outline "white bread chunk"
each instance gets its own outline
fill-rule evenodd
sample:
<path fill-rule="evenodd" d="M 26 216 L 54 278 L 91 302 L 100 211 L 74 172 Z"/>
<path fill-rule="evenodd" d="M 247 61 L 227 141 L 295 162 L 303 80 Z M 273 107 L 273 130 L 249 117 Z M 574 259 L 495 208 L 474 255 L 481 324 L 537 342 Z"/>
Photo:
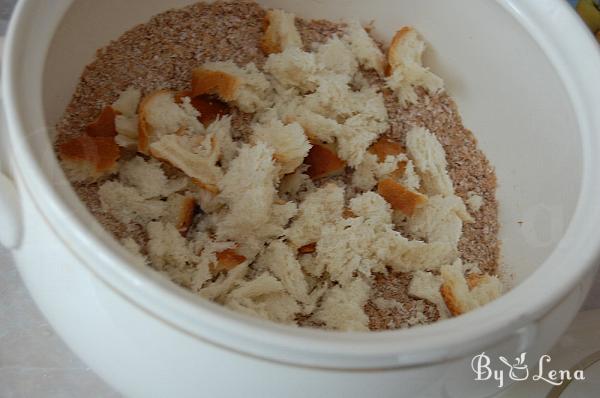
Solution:
<path fill-rule="evenodd" d="M 242 112 L 253 113 L 263 110 L 271 106 L 273 102 L 271 85 L 263 73 L 259 71 L 252 62 L 241 68 L 231 61 L 224 62 L 213 62 L 205 63 L 202 67 L 198 68 L 193 71 L 192 91 L 194 96 L 205 94 L 214 94 L 219 96 L 223 101 L 232 103 L 238 107 Z"/>
<path fill-rule="evenodd" d="M 384 271 L 386 265 L 399 272 L 412 272 L 420 270 L 438 270 L 442 265 L 450 263 L 456 259 L 457 255 L 457 249 L 450 244 L 445 242 L 439 242 L 427 243 L 416 240 L 409 240 L 401 235 L 399 232 L 393 230 L 391 226 L 387 226 L 384 232 L 378 234 L 373 249 L 377 254 L 379 261 L 376 267 L 375 271 Z"/>
<path fill-rule="evenodd" d="M 408 290 L 408 294 L 412 296 L 427 300 L 432 303 L 437 307 L 440 318 L 443 319 L 450 317 L 450 313 L 440 292 L 440 288 L 442 284 L 442 280 L 439 275 L 435 275 L 430 272 L 422 271 L 416 271 L 413 275 Z"/>
<path fill-rule="evenodd" d="M 148 147 L 153 143 L 159 140 L 164 136 L 179 133 L 184 133 L 195 134 L 204 132 L 204 128 L 198 120 L 199 113 L 192 107 L 187 107 L 176 103 L 174 93 L 166 90 L 162 90 L 153 93 L 145 97 L 142 101 L 139 108 L 139 129 L 138 144 L 140 152 L 144 153 L 148 153 Z M 189 98 L 184 98 L 184 105 L 186 100 L 189 102 Z"/>
<path fill-rule="evenodd" d="M 414 191 L 418 191 L 421 186 L 421 180 L 418 174 L 415 169 L 414 163 L 411 159 L 406 159 L 406 164 L 403 175 L 400 180 L 401 183 L 410 190 Z"/>
<path fill-rule="evenodd" d="M 281 166 L 281 174 L 284 175 L 294 172 L 303 162 L 309 151 L 311 146 L 306 137 L 303 128 L 297 123 L 293 123 L 285 125 L 278 119 L 271 119 L 268 123 L 262 124 L 256 124 L 252 127 L 253 131 L 253 138 L 255 142 L 261 141 L 271 146 L 274 150 L 274 156 L 276 160 Z"/>
<path fill-rule="evenodd" d="M 469 192 L 468 195 L 468 199 L 467 197 L 466 203 L 470 210 L 474 212 L 478 212 L 482 207 L 484 203 L 484 201 L 483 197 L 479 195 L 474 192 Z"/>
<path fill-rule="evenodd" d="M 185 286 L 191 286 L 193 277 L 189 270 L 194 269 L 203 273 L 206 281 L 210 278 L 210 273 L 207 268 L 200 270 L 197 269 L 199 258 L 194 252 L 191 244 L 184 238 L 181 235 L 174 225 L 160 222 L 151 222 L 147 225 L 148 241 L 147 246 L 148 256 L 151 261 L 152 266 L 158 270 L 166 273 L 174 281 Z"/>
<path fill-rule="evenodd" d="M 354 20 L 347 23 L 346 33 L 343 39 L 349 46 L 362 67 L 368 70 L 371 69 L 375 70 L 381 76 L 383 76 L 384 72 L 385 57 L 381 50 L 365 29 L 361 26 L 360 22 Z"/>
<path fill-rule="evenodd" d="M 378 194 L 374 192 L 367 192 L 357 196 L 350 200 L 349 207 L 353 214 L 359 217 L 361 217 L 379 224 L 391 224 L 392 220 L 391 208 L 388 202 Z"/>
<path fill-rule="evenodd" d="M 452 182 L 447 172 L 447 164 L 445 152 L 441 144 L 435 136 L 425 128 L 421 127 L 414 127 L 407 133 L 406 140 L 406 144 L 408 155 L 412 159 L 421 178 L 423 187 L 427 196 L 440 195 L 449 196 L 454 194 L 454 190 Z"/>
<path fill-rule="evenodd" d="M 141 97 L 141 91 L 133 87 L 128 87 L 125 91 L 121 92 L 118 99 L 112 104 L 112 108 L 119 113 L 125 117 L 130 118 L 136 116 Z"/>
<path fill-rule="evenodd" d="M 296 257 L 296 251 L 281 240 L 274 240 L 266 247 L 264 251 L 258 258 L 255 264 L 259 269 L 263 268 L 269 270 L 282 283 L 285 290 L 288 293 L 296 300 L 301 303 L 309 303 L 308 285 L 303 273 L 301 266 Z"/>
<path fill-rule="evenodd" d="M 197 291 L 201 296 L 219 303 L 223 303 L 227 294 L 239 284 L 243 283 L 243 278 L 248 272 L 248 262 L 244 262 L 226 273 L 219 276 L 217 280 Z"/>
<path fill-rule="evenodd" d="M 153 220 L 157 220 L 162 216 L 166 209 L 166 203 L 160 200 L 153 199 L 151 200 L 144 198 L 136 188 L 124 185 L 120 182 L 116 181 L 106 181 L 99 189 L 98 193 L 103 211 L 110 214 L 119 221 L 125 224 L 132 222 L 144 225 Z"/>
<path fill-rule="evenodd" d="M 371 277 L 371 270 L 379 264 L 374 253 L 377 236 L 374 226 L 377 224 L 367 222 L 361 217 L 338 220 L 335 224 L 322 225 L 321 236 L 317 243 L 317 255 L 316 260 L 325 267 L 332 281 L 337 281 L 341 286 L 346 286 L 353 280 L 355 274 Z"/>
<path fill-rule="evenodd" d="M 422 60 L 422 56 L 425 49 L 425 44 L 416 31 L 411 27 L 404 27 L 396 33 L 393 39 L 388 52 L 388 60 L 391 70 L 391 74 L 387 79 L 387 85 L 396 92 L 401 104 L 415 103 L 417 100 L 417 95 L 414 89 L 417 86 L 421 86 L 428 90 L 431 94 L 436 94 L 444 89 L 444 85 L 443 80 L 434 74 L 427 68 L 423 66 Z"/>
<path fill-rule="evenodd" d="M 278 322 L 289 324 L 295 324 L 295 314 L 300 312 L 301 309 L 297 302 L 286 292 L 283 283 L 268 273 L 264 273 L 254 279 L 241 282 L 239 287 L 229 293 L 224 303 L 227 307 L 239 312 L 258 317 Z"/>
<path fill-rule="evenodd" d="M 324 295 L 321 304 L 312 317 L 313 320 L 324 323 L 326 328 L 335 330 L 348 331 L 368 331 L 369 318 L 364 311 L 364 306 L 368 299 L 370 291 L 370 286 L 360 278 L 356 278 L 352 282 L 345 286 L 335 286 L 329 289 Z"/>
<path fill-rule="evenodd" d="M 239 148 L 239 144 L 233 141 L 231 129 L 231 116 L 226 116 L 217 119 L 206 128 L 207 135 L 214 137 L 214 143 L 213 150 L 218 150 L 218 155 L 217 155 L 223 169 L 227 170 L 232 160 L 237 156 Z"/>
<path fill-rule="evenodd" d="M 194 179 L 200 185 L 204 188 L 212 192 L 217 192 L 217 186 L 223 175 L 222 169 L 216 165 L 220 155 L 218 148 L 214 145 L 216 141 L 213 139 L 213 135 L 190 137 L 191 136 L 180 136 L 175 134 L 171 134 L 162 137 L 150 146 L 150 151 L 151 155 L 160 160 L 166 161 L 183 172 L 188 176 Z"/>
<path fill-rule="evenodd" d="M 379 162 L 377 156 L 371 153 L 365 153 L 362 162 L 356 167 L 352 176 L 352 186 L 356 189 L 362 191 L 371 191 L 376 185 L 379 180 L 388 176 L 396 171 L 400 162 L 410 162 L 407 158 L 405 154 L 393 155 L 388 155 L 383 162 Z M 414 180 L 410 182 L 414 184 Z M 415 190 L 413 187 L 409 189 Z"/>
<path fill-rule="evenodd" d="M 316 52 L 316 59 L 318 64 L 327 70 L 337 74 L 353 77 L 358 71 L 358 62 L 349 45 L 336 36 L 327 41 L 326 43 L 317 47 Z"/>
<path fill-rule="evenodd" d="M 428 198 L 428 201 L 422 206 L 416 209 L 413 215 L 407 219 L 405 227 L 408 232 L 417 237 L 425 239 L 429 242 L 445 242 L 457 247 L 462 231 L 463 222 L 471 222 L 473 221 L 466 209 L 465 205 L 461 199 L 455 195 L 447 196 L 436 195 Z"/>
<path fill-rule="evenodd" d="M 229 170 L 219 181 L 219 187 L 220 191 L 219 198 L 228 207 L 227 211 L 217 225 L 217 235 L 223 239 L 230 239 L 241 242 L 247 237 L 253 236 L 270 221 L 274 201 L 276 197 L 276 189 L 275 185 L 278 180 L 279 171 L 273 160 L 274 150 L 263 142 L 258 142 L 255 146 L 245 145 L 241 147 L 239 154 L 231 163 Z"/>
<path fill-rule="evenodd" d="M 267 54 L 279 53 L 287 49 L 296 48 L 303 48 L 303 42 L 295 24 L 295 15 L 279 9 L 273 10 L 268 10 L 265 17 L 265 22 L 266 28 L 261 43 L 261 49 Z"/>
<path fill-rule="evenodd" d="M 324 186 L 307 195 L 305 199 L 299 206 L 298 216 L 287 231 L 287 239 L 297 248 L 318 241 L 321 236 L 322 229 L 325 224 L 332 223 L 341 218 L 344 206 L 344 189 L 332 183 Z"/>
<path fill-rule="evenodd" d="M 147 199 L 161 197 L 166 197 L 187 187 L 189 181 L 185 178 L 168 179 L 163 170 L 159 161 L 152 159 L 147 161 L 141 157 L 137 156 L 125 162 L 121 166 L 119 176 L 120 180 L 125 184 L 136 188 L 142 197 Z"/>
<path fill-rule="evenodd" d="M 298 122 L 303 128 L 307 137 L 310 139 L 322 141 L 325 143 L 333 143 L 343 127 L 335 120 L 324 116 L 318 113 L 313 111 L 306 106 L 292 102 L 283 105 L 279 107 L 279 113 L 281 118 L 288 123 L 294 122 Z"/>
<path fill-rule="evenodd" d="M 129 117 L 122 115 L 116 115 L 115 120 L 115 128 L 118 134 L 128 138 L 134 139 L 138 139 L 138 132 L 139 120 L 137 115 Z"/>
<path fill-rule="evenodd" d="M 465 279 L 463 272 L 463 265 L 459 258 L 451 265 L 446 265 L 441 268 L 442 285 L 440 290 L 446 304 L 451 314 L 455 316 L 468 312 L 493 300 L 501 295 L 503 290 L 503 286 L 497 277 L 487 275 L 479 275 L 475 277 L 469 276 L 469 280 Z"/>
<path fill-rule="evenodd" d="M 316 89 L 317 83 L 315 78 L 318 71 L 315 55 L 304 51 L 299 48 L 289 48 L 280 53 L 270 55 L 267 60 L 264 66 L 264 71 L 270 74 L 285 88 L 296 88 L 304 93 L 312 91 Z"/>

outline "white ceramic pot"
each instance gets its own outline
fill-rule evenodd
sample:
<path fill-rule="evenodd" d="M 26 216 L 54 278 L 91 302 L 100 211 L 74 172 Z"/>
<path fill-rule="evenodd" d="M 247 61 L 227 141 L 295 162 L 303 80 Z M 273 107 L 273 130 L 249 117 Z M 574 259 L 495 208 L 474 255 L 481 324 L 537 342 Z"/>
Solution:
<path fill-rule="evenodd" d="M 230 312 L 179 289 L 149 270 L 130 266 L 131 258 L 93 219 L 71 189 L 60 169 L 51 146 L 52 129 L 66 106 L 84 66 L 92 60 L 95 50 L 155 13 L 190 2 L 185 0 L 24 0 L 19 2 L 6 40 L 3 64 L 3 95 L 6 126 L 3 132 L 3 160 L 10 160 L 6 178 L 0 177 L 1 242 L 12 247 L 22 276 L 37 304 L 68 345 L 101 376 L 127 396 L 146 397 L 245 396 L 330 397 L 482 397 L 498 393 L 496 383 L 474 382 L 469 360 L 477 352 L 513 357 L 525 350 L 532 361 L 553 345 L 575 315 L 591 284 L 600 247 L 600 111 L 600 58 L 597 45 L 563 0 L 353 1 L 346 0 L 260 1 L 266 6 L 282 7 L 305 17 L 375 19 L 377 35 L 386 40 L 400 26 L 413 23 L 432 45 L 426 62 L 446 80 L 449 92 L 456 98 L 467 126 L 475 131 L 481 146 L 497 169 L 504 263 L 514 279 L 515 287 L 500 299 L 467 315 L 425 327 L 378 333 L 342 333 L 293 328 L 267 323 Z"/>

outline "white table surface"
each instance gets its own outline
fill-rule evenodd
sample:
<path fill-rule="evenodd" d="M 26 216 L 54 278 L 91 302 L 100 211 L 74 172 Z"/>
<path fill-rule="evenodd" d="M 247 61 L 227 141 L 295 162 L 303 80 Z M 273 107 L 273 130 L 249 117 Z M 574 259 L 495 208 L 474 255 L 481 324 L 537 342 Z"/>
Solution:
<path fill-rule="evenodd" d="M 84 397 L 111 398 L 121 396 L 115 392 L 74 355 L 52 330 L 32 301 L 21 280 L 9 253 L 0 246 L 0 398 L 77 398 Z M 596 281 L 583 310 L 600 308 L 600 275 Z M 0 33 L 4 30 L 15 0 L 0 0 Z M 589 322 L 590 312 L 581 316 Z"/>

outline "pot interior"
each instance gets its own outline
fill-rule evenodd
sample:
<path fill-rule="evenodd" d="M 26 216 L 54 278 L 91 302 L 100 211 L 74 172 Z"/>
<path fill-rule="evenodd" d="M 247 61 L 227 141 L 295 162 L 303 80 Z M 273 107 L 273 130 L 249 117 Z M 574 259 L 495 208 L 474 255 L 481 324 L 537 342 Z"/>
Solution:
<path fill-rule="evenodd" d="M 582 172 L 581 138 L 569 97 L 557 73 L 542 50 L 514 17 L 497 2 L 473 0 L 454 2 L 431 0 L 372 0 L 368 2 L 341 0 L 318 1 L 267 0 L 258 2 L 265 6 L 283 8 L 305 18 L 359 18 L 363 22 L 375 21 L 375 36 L 387 42 L 399 27 L 409 24 L 415 26 L 430 43 L 424 62 L 446 81 L 447 90 L 457 101 L 465 126 L 474 132 L 482 149 L 496 169 L 498 180 L 497 196 L 500 207 L 503 270 L 518 284 L 540 266 L 553 250 L 563 235 L 573 214 L 578 198 Z M 93 60 L 95 51 L 137 24 L 145 22 L 153 15 L 169 8 L 180 7 L 193 2 L 189 0 L 102 0 L 60 1 L 68 9 L 52 39 L 45 61 L 43 84 L 43 104 L 47 126 L 54 126 L 61 116 L 74 90 L 84 66 Z M 62 185 L 65 201 L 75 201 L 67 183 Z"/>

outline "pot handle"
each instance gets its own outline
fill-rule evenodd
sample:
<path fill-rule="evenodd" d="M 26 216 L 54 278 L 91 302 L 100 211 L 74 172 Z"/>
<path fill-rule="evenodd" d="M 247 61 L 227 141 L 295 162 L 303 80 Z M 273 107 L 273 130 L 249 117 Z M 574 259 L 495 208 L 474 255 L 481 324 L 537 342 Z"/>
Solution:
<path fill-rule="evenodd" d="M 3 106 L 0 112 L 0 220 L 2 220 L 2 226 L 0 229 L 0 244 L 8 249 L 16 249 L 20 245 L 22 228 L 22 223 L 19 196 L 15 183 L 9 177 L 9 173 L 10 167 L 8 137 L 6 119 L 4 113 Z M 3 50 L 4 38 L 0 36 L 0 55 Z M 0 94 L 0 106 L 3 101 Z"/>

